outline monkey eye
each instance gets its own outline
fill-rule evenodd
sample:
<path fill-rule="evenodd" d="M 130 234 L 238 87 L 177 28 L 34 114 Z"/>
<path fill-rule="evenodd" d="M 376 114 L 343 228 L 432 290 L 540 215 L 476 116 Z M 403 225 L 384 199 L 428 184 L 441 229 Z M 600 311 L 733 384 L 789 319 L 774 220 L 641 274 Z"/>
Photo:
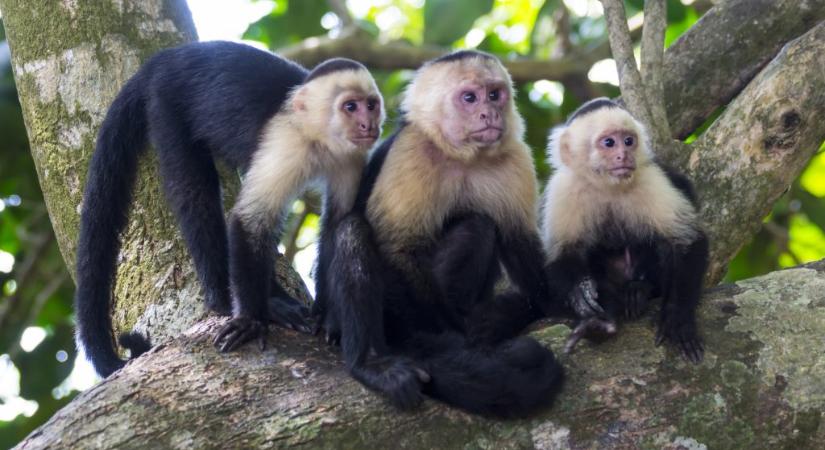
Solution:
<path fill-rule="evenodd" d="M 375 110 L 377 103 L 375 100 L 369 100 L 367 103 L 367 109 L 371 111 Z"/>
<path fill-rule="evenodd" d="M 347 101 L 343 106 L 346 111 L 353 112 L 357 110 L 357 103 L 353 101 Z"/>
<path fill-rule="evenodd" d="M 634 138 L 631 136 L 627 136 L 629 137 L 625 137 L 624 142 L 625 146 L 627 146 L 629 147 L 634 145 Z"/>
<path fill-rule="evenodd" d="M 497 88 L 496 90 L 491 91 L 488 95 L 489 100 L 494 102 L 499 100 L 500 96 L 500 92 Z"/>
<path fill-rule="evenodd" d="M 603 143 L 605 147 L 611 148 L 615 146 L 615 140 L 612 138 L 608 137 L 603 140 Z"/>
<path fill-rule="evenodd" d="M 477 98 L 477 97 L 474 93 L 470 92 L 465 92 L 462 96 L 463 100 L 468 103 L 472 103 L 476 102 Z"/>

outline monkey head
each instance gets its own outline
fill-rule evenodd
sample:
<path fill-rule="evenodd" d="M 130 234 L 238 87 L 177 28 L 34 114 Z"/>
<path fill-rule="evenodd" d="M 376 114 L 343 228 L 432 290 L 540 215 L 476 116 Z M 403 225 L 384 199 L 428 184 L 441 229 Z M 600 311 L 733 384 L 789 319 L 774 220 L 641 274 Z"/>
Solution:
<path fill-rule="evenodd" d="M 507 149 L 503 144 L 514 138 L 520 138 L 523 132 L 523 122 L 514 107 L 512 81 L 506 70 L 495 56 L 475 51 L 459 51 L 434 60 L 426 64 L 420 69 L 406 91 L 401 105 L 407 121 L 419 127 L 448 158 L 468 162 L 480 156 L 493 155 Z"/>
<path fill-rule="evenodd" d="M 334 153 L 364 155 L 378 139 L 385 117 L 384 102 L 373 78 L 367 69 L 359 63 L 348 59 L 336 58 L 325 62 L 313 69 L 299 88 L 293 93 L 292 107 L 297 118 L 295 126 L 299 127 L 306 133 L 316 133 L 309 138 L 320 142 Z"/>
<path fill-rule="evenodd" d="M 571 170 L 595 184 L 618 187 L 631 185 L 634 181 L 637 168 L 651 162 L 648 138 L 643 126 L 637 121 L 620 105 L 606 98 L 599 98 L 586 103 L 571 115 L 566 124 L 554 129 L 551 135 L 548 150 L 549 156 L 556 170 Z"/>

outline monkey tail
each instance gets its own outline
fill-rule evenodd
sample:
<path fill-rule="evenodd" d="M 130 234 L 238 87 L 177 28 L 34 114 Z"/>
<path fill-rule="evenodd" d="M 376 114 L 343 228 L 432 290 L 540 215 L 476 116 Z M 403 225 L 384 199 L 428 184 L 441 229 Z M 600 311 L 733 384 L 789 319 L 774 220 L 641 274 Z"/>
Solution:
<path fill-rule="evenodd" d="M 564 377 L 564 371 L 552 352 L 530 337 L 519 337 L 491 347 L 477 347 L 466 344 L 462 336 L 441 336 L 431 346 L 425 343 L 419 348 L 429 352 L 439 346 L 446 350 L 427 358 L 425 366 L 432 380 L 423 387 L 427 395 L 472 413 L 501 418 L 522 417 L 550 405 L 561 388 Z"/>
<path fill-rule="evenodd" d="M 144 69 L 128 81 L 111 105 L 100 129 L 95 150 L 90 162 L 83 201 L 76 264 L 76 275 L 77 287 L 74 301 L 77 320 L 77 340 L 98 373 L 104 377 L 121 368 L 126 363 L 119 358 L 114 343 L 110 311 L 117 257 L 120 246 L 120 234 L 126 226 L 137 169 L 138 158 L 147 144 L 147 121 L 145 101 L 146 76 Z M 121 342 L 138 344 L 133 348 L 132 357 L 149 345 L 145 337 L 142 343 L 128 337 Z"/>

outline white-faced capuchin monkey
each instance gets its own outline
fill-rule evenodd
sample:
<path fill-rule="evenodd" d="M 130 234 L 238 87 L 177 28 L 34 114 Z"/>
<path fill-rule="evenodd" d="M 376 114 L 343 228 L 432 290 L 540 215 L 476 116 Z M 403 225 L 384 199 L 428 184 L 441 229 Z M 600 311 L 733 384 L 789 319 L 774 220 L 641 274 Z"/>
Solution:
<path fill-rule="evenodd" d="M 523 123 L 514 106 L 512 83 L 508 73 L 494 56 L 474 51 L 459 51 L 426 63 L 417 73 L 405 93 L 402 105 L 403 122 L 397 132 L 375 150 L 368 163 L 353 213 L 343 219 L 332 236 L 334 270 L 328 271 L 325 303 L 317 308 L 329 336 L 340 335 L 343 355 L 351 374 L 365 386 L 385 395 L 402 409 L 417 405 L 423 393 L 469 411 L 494 416 L 519 416 L 549 404 L 562 383 L 563 371 L 550 351 L 531 338 L 475 340 L 475 309 L 493 302 L 512 307 L 514 313 L 538 316 L 551 305 L 543 270 L 544 259 L 537 227 L 537 183 L 530 149 L 522 141 Z M 502 263 L 514 285 L 514 291 L 496 298 L 493 291 Z"/>
<path fill-rule="evenodd" d="M 555 169 L 545 193 L 543 215 L 543 234 L 549 261 L 547 271 L 552 290 L 565 298 L 568 306 L 581 321 L 574 331 L 566 347 L 569 352 L 581 337 L 610 335 L 616 332 L 617 316 L 635 318 L 644 313 L 651 299 L 661 297 L 662 301 L 656 343 L 668 342 L 676 346 L 687 360 L 697 363 L 703 359 L 703 345 L 697 332 L 695 310 L 701 295 L 703 277 L 708 263 L 708 241 L 699 224 L 696 197 L 690 182 L 686 177 L 656 162 L 644 128 L 620 104 L 605 98 L 599 98 L 586 103 L 571 115 L 566 124 L 555 129 L 551 135 L 548 154 Z"/>
<path fill-rule="evenodd" d="M 109 313 L 120 234 L 126 224 L 139 155 L 150 142 L 157 152 L 162 185 L 192 257 L 209 308 L 220 315 L 235 315 L 214 340 L 221 351 L 229 351 L 256 337 L 263 347 L 268 321 L 308 332 L 308 311 L 274 280 L 273 267 L 276 245 L 285 211 L 294 197 L 313 181 L 325 181 L 325 223 L 334 223 L 352 208 L 368 150 L 378 138 L 384 116 L 383 101 L 370 73 L 359 63 L 345 59 L 331 59 L 310 72 L 290 61 L 246 45 L 224 42 L 192 43 L 157 53 L 129 80 L 113 102 L 102 125 L 90 165 L 83 204 L 77 258 L 77 289 L 75 299 L 78 324 L 77 339 L 100 375 L 107 376 L 124 365 L 115 350 Z M 221 187 L 214 160 L 220 160 L 243 173 L 240 195 L 231 213 L 228 232 L 222 205 Z M 120 340 L 135 356 L 150 347 L 145 338 L 132 332 Z"/>

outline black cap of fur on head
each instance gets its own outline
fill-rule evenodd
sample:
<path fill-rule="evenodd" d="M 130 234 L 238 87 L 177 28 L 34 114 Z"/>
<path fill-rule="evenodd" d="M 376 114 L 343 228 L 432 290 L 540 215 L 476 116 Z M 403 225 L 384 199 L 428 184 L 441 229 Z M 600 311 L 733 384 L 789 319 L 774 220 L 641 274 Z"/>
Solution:
<path fill-rule="evenodd" d="M 353 60 L 345 58 L 334 58 L 325 61 L 315 67 L 307 76 L 304 81 L 305 84 L 312 80 L 335 72 L 347 70 L 367 70 L 363 64 Z"/>
<path fill-rule="evenodd" d="M 566 124 L 569 125 L 576 119 L 587 114 L 600 109 L 609 107 L 614 108 L 624 108 L 621 104 L 606 97 L 598 97 L 600 98 L 593 99 L 583 104 L 568 117 Z"/>
<path fill-rule="evenodd" d="M 480 51 L 474 50 L 460 50 L 439 57 L 430 61 L 429 64 L 433 64 L 449 62 L 454 62 L 459 61 L 464 59 L 473 58 L 479 57 L 487 59 L 497 59 L 496 57 L 488 53 Z"/>

